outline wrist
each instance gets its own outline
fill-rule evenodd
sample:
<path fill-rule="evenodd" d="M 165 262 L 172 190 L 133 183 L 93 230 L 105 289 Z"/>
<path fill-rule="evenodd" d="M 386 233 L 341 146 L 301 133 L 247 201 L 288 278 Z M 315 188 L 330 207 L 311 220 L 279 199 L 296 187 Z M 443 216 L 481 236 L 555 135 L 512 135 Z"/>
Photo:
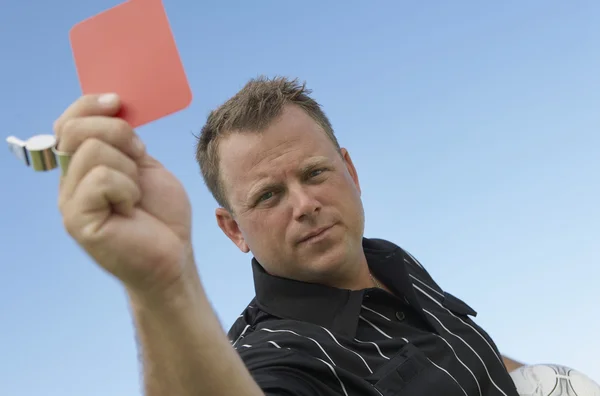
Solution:
<path fill-rule="evenodd" d="M 203 291 L 195 263 L 193 257 L 191 253 L 182 268 L 180 275 L 167 284 L 153 287 L 147 287 L 142 289 L 129 287 L 125 288 L 134 312 L 141 311 L 148 311 L 156 314 L 165 313 L 173 313 L 173 310 L 183 309 L 188 310 L 195 305 L 202 301 Z"/>

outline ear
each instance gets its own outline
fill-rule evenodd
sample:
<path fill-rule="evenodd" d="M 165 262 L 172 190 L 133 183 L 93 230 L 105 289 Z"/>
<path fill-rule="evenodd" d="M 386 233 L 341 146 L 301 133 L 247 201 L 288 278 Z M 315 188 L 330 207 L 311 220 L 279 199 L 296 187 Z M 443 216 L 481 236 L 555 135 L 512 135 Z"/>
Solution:
<path fill-rule="evenodd" d="M 353 180 L 355 185 L 361 194 L 361 190 L 357 172 L 351 159 L 349 152 L 344 148 L 341 149 L 341 154 L 348 171 Z"/>
<path fill-rule="evenodd" d="M 223 208 L 217 208 L 215 212 L 217 223 L 218 225 L 227 237 L 244 253 L 248 253 L 250 250 L 246 243 L 241 231 L 238 225 L 233 216 L 227 209 Z"/>

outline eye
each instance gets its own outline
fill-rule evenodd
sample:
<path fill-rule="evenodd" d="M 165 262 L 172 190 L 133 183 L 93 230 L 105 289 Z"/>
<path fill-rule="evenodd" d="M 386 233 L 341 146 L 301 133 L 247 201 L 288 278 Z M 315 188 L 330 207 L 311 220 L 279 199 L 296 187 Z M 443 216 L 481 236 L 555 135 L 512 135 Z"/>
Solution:
<path fill-rule="evenodd" d="M 274 196 L 274 193 L 271 191 L 263 193 L 260 197 L 259 196 L 258 202 L 262 202 L 271 198 Z"/>
<path fill-rule="evenodd" d="M 313 178 L 318 176 L 324 172 L 324 169 L 314 169 L 316 170 L 312 170 L 309 174 L 309 177 Z"/>

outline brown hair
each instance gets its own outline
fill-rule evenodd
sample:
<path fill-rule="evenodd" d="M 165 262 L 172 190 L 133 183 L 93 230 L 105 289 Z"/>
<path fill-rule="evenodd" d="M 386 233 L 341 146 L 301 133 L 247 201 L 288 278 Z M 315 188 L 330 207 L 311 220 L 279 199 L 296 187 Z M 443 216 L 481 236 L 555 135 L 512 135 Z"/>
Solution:
<path fill-rule="evenodd" d="M 270 79 L 262 76 L 255 79 L 251 79 L 238 93 L 210 113 L 198 139 L 196 151 L 196 158 L 200 166 L 204 181 L 208 188 L 219 205 L 231 211 L 220 175 L 218 149 L 220 140 L 233 132 L 259 132 L 267 127 L 280 116 L 285 105 L 290 104 L 298 106 L 302 109 L 319 124 L 339 151 L 340 147 L 330 122 L 318 103 L 310 97 L 311 90 L 307 89 L 305 83 L 300 84 L 297 79 L 291 80 L 281 77 Z"/>

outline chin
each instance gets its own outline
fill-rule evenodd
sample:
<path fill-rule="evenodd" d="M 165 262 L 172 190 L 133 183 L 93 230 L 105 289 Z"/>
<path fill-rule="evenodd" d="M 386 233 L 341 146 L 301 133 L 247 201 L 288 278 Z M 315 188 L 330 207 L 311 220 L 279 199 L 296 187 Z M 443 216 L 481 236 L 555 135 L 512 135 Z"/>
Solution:
<path fill-rule="evenodd" d="M 326 249 L 314 252 L 310 257 L 306 257 L 305 263 L 307 263 L 305 268 L 310 278 L 320 279 L 324 276 L 334 276 L 337 274 L 343 273 L 347 265 L 351 264 L 352 249 L 346 241 L 341 241 L 335 243 Z"/>

